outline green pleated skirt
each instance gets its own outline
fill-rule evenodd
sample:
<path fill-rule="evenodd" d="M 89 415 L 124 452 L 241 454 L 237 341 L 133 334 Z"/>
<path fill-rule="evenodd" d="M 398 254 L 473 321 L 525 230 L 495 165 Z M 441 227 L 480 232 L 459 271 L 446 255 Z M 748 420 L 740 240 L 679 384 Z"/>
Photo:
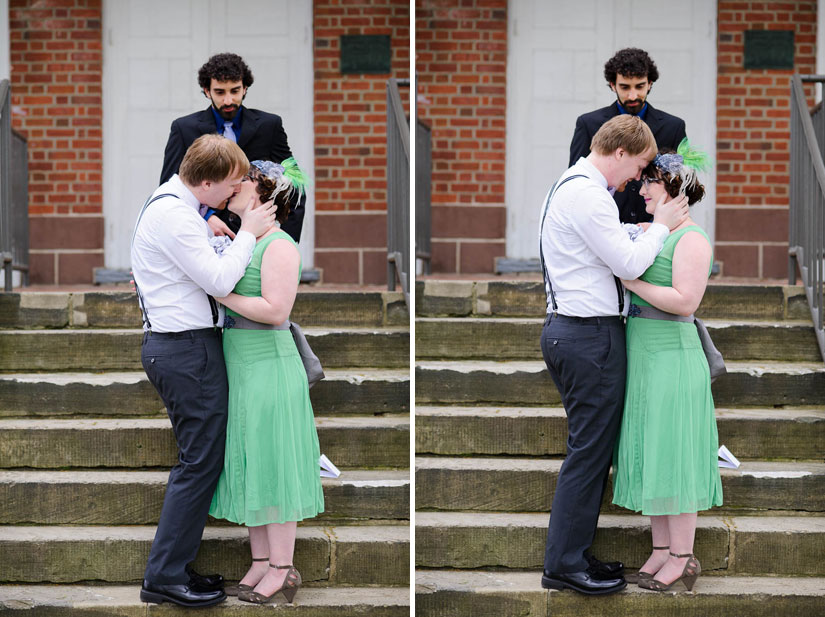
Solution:
<path fill-rule="evenodd" d="M 319 445 L 304 368 L 290 332 L 286 330 L 257 330 L 229 329 L 224 332 L 223 343 L 229 387 L 228 419 L 224 465 L 210 508 L 211 516 L 250 526 L 297 521 L 315 516 L 324 510 L 324 501 L 319 472 Z"/>
<path fill-rule="evenodd" d="M 614 504 L 648 515 L 670 515 L 700 511 L 722 504 L 722 485 L 717 461 L 718 438 L 708 365 L 694 324 L 630 317 L 627 326 L 627 345 L 628 363 L 624 413 L 619 437 L 614 453 Z"/>

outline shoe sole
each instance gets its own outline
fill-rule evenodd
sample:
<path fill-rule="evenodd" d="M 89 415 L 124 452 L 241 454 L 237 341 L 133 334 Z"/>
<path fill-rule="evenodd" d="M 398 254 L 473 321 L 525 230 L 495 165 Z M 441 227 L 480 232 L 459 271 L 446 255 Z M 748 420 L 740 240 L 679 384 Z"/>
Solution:
<path fill-rule="evenodd" d="M 582 588 L 566 582 L 547 578 L 542 575 L 541 583 L 542 587 L 546 589 L 559 590 L 570 589 L 586 595 L 606 595 L 619 592 L 626 588 L 627 584 L 626 580 L 620 585 L 603 590 L 591 590 Z"/>
<path fill-rule="evenodd" d="M 166 602 L 189 608 L 197 608 L 213 606 L 226 600 L 227 596 L 224 595 L 212 600 L 197 602 L 186 602 L 172 598 L 166 595 L 155 592 L 151 592 L 146 590 L 141 590 L 139 599 L 143 602 L 159 604 Z"/>

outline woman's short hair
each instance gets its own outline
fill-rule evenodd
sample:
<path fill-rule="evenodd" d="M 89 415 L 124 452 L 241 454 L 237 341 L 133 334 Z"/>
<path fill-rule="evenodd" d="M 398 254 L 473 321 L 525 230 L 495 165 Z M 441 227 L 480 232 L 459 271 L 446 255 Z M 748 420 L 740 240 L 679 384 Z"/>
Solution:
<path fill-rule="evenodd" d="M 705 196 L 705 187 L 697 181 L 691 185 L 683 187 L 684 180 L 681 175 L 668 173 L 656 166 L 653 161 L 642 171 L 642 177 L 661 179 L 666 192 L 672 199 L 682 194 L 688 197 L 688 202 L 691 207 Z M 664 148 L 658 154 L 668 154 L 675 153 L 673 149 Z"/>
<path fill-rule="evenodd" d="M 255 187 L 262 203 L 265 203 L 273 199 L 273 194 L 276 189 L 276 182 L 262 174 L 256 167 L 250 166 L 249 171 L 249 175 L 255 183 Z M 274 202 L 277 207 L 276 220 L 282 224 L 286 221 L 291 209 L 291 202 L 290 197 L 292 193 L 290 190 L 282 190 L 274 194 Z"/>
<path fill-rule="evenodd" d="M 206 134 L 195 140 L 186 152 L 180 166 L 179 175 L 183 182 L 191 186 L 199 186 L 203 181 L 221 182 L 233 175 L 242 176 L 244 172 L 249 166 L 249 162 L 246 156 L 239 146 L 232 141 L 217 134 Z"/>
<path fill-rule="evenodd" d="M 611 154 L 620 148 L 626 151 L 633 156 L 640 155 L 649 151 L 652 157 L 657 148 L 655 139 L 649 126 L 637 116 L 628 114 L 622 114 L 611 119 L 601 126 L 592 139 L 590 147 L 591 151 L 604 156 Z"/>

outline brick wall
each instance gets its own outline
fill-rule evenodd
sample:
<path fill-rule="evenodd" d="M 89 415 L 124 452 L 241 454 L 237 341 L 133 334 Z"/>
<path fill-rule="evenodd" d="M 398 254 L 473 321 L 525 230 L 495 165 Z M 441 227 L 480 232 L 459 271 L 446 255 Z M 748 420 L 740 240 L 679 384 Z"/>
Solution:
<path fill-rule="evenodd" d="M 416 0 L 416 68 L 419 85 L 419 95 L 425 98 L 418 105 L 419 117 L 432 128 L 432 271 L 438 273 L 456 273 L 493 272 L 495 258 L 505 255 L 506 218 L 505 195 L 507 7 L 507 0 Z"/>
<path fill-rule="evenodd" d="M 716 260 L 723 262 L 723 275 L 783 279 L 787 274 L 788 211 L 790 122 L 790 75 L 794 72 L 815 74 L 817 1 L 776 2 L 732 1 L 719 0 L 718 6 L 717 152 Z M 794 30 L 795 57 L 793 70 L 744 69 L 744 34 L 745 30 Z M 807 93 L 813 103 L 813 86 L 808 86 Z"/>
<path fill-rule="evenodd" d="M 386 192 L 386 83 L 389 78 L 408 79 L 410 61 L 409 2 L 405 0 L 314 0 L 315 134 L 316 245 L 315 266 L 323 270 L 323 282 L 366 284 L 385 284 L 387 275 Z M 340 35 L 391 35 L 391 74 L 340 74 Z M 409 114 L 409 88 L 401 88 L 405 108 Z"/>
<path fill-rule="evenodd" d="M 101 11 L 100 0 L 9 0 L 9 23 L 13 127 L 28 139 L 30 239 L 30 279 L 32 283 L 86 283 L 92 281 L 92 268 L 103 264 L 102 171 L 102 100 Z"/>

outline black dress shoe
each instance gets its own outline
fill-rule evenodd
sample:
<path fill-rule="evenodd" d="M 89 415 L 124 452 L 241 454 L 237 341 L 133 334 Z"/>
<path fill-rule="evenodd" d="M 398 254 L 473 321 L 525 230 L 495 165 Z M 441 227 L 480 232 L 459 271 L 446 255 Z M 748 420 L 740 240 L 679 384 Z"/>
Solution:
<path fill-rule="evenodd" d="M 599 575 L 609 578 L 614 578 L 622 576 L 624 572 L 624 567 L 623 563 L 618 561 L 608 562 L 603 562 L 587 552 L 585 552 L 584 556 L 588 562 L 590 570 Z"/>
<path fill-rule="evenodd" d="M 225 600 L 227 595 L 222 590 L 208 591 L 197 591 L 189 585 L 180 584 L 176 585 L 159 585 L 148 583 L 145 579 L 140 594 L 141 601 L 160 604 L 164 602 L 169 602 L 186 607 L 205 607 L 217 604 Z"/>
<path fill-rule="evenodd" d="M 189 586 L 198 591 L 215 591 L 223 589 L 224 585 L 224 579 L 222 575 L 218 574 L 203 575 L 199 574 L 193 569 L 191 565 L 187 565 L 184 570 L 189 577 Z"/>
<path fill-rule="evenodd" d="M 600 595 L 618 592 L 625 588 L 627 584 L 623 577 L 609 578 L 598 576 L 595 572 L 588 569 L 580 572 L 554 574 L 544 571 L 541 582 L 543 588 L 561 590 L 566 588 L 588 595 Z"/>

